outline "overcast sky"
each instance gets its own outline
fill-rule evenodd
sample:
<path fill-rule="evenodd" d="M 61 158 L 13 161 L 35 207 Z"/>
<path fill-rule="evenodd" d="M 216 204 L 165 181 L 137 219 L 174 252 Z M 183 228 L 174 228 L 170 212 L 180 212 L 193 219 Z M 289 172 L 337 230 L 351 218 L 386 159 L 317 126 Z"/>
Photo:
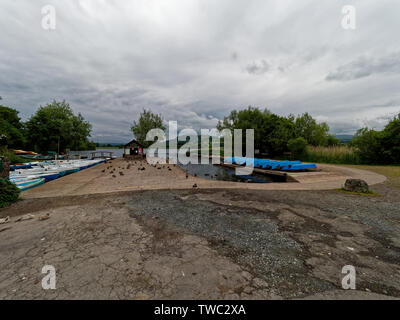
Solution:
<path fill-rule="evenodd" d="M 118 0 L 43 1 L 21 0 L 0 0 L 0 96 L 4 97 L 0 103 L 18 109 L 24 121 L 40 106 L 54 100 L 67 100 L 75 112 L 79 112 L 93 124 L 92 139 L 102 142 L 123 142 L 133 138 L 129 127 L 144 107 L 163 115 L 165 120 L 177 120 L 179 127 L 211 128 L 233 109 L 240 109 L 250 105 L 268 109 L 281 115 L 310 113 L 319 120 L 328 122 L 333 133 L 352 133 L 360 127 L 368 126 L 380 129 L 391 117 L 400 112 L 400 0 L 274 0 Z M 356 30 L 346 30 L 341 27 L 343 5 L 354 5 L 357 11 Z M 56 29 L 51 31 L 43 30 L 41 8 L 47 3 L 56 8 Z"/>

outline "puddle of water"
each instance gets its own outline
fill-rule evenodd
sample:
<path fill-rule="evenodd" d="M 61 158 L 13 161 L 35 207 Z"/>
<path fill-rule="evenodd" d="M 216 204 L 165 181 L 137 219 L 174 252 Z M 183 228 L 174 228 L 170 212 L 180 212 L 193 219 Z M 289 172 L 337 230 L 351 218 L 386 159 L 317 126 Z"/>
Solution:
<path fill-rule="evenodd" d="M 178 163 L 181 168 L 189 174 L 195 176 L 212 180 L 231 181 L 236 182 L 259 183 L 284 182 L 284 177 L 259 175 L 255 174 L 243 176 L 238 176 L 235 174 L 235 170 L 224 167 L 218 165 L 208 164 L 186 164 L 186 165 Z"/>

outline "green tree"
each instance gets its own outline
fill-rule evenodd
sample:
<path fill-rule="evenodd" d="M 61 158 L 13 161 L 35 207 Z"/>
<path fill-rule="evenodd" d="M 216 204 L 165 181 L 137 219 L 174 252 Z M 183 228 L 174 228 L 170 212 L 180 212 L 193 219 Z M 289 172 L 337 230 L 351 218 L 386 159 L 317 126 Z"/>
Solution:
<path fill-rule="evenodd" d="M 18 111 L 14 109 L 4 106 L 0 106 L 0 133 L 1 139 L 0 143 L 3 145 L 7 145 L 12 148 L 22 148 L 25 143 L 24 132 L 24 128 L 18 116 Z"/>
<path fill-rule="evenodd" d="M 218 130 L 227 129 L 240 129 L 244 130 L 249 129 L 254 129 L 254 142 L 255 148 L 272 156 L 281 154 L 287 150 L 287 144 L 290 139 L 294 137 L 294 127 L 292 119 L 279 116 L 270 112 L 266 108 L 263 112 L 260 109 L 249 106 L 248 108 L 240 111 L 233 110 L 228 117 L 225 117 L 223 121 L 218 123 L 217 128 Z"/>
<path fill-rule="evenodd" d="M 382 156 L 382 143 L 381 145 L 382 134 L 381 132 L 366 128 L 363 128 L 358 130 L 356 134 L 351 143 L 351 145 L 356 147 L 360 158 L 361 162 L 366 164 L 377 163 L 381 163 L 385 162 Z"/>
<path fill-rule="evenodd" d="M 134 121 L 131 129 L 134 135 L 136 140 L 144 146 L 147 147 L 154 143 L 150 141 L 146 141 L 146 136 L 148 132 L 152 129 L 156 129 L 157 128 L 163 130 L 167 129 L 163 124 L 163 120 L 161 115 L 152 113 L 150 110 L 146 110 L 144 109 L 140 116 L 138 121 Z"/>
<path fill-rule="evenodd" d="M 332 135 L 333 134 L 328 134 L 326 138 L 326 145 L 329 146 L 333 146 L 340 145 L 340 143 L 339 139 Z"/>
<path fill-rule="evenodd" d="M 297 117 L 294 122 L 295 126 L 295 133 L 296 137 L 302 137 L 306 140 L 308 144 L 316 146 L 320 145 L 323 146 L 328 145 L 329 127 L 325 122 L 319 123 L 308 113 L 304 113 L 303 115 Z M 330 142 L 334 142 L 331 139 Z"/>
<path fill-rule="evenodd" d="M 81 114 L 75 115 L 69 105 L 64 101 L 59 102 L 55 101 L 45 106 L 41 106 L 26 124 L 27 130 L 27 136 L 31 147 L 40 152 L 55 151 L 65 151 L 66 147 L 72 150 L 83 150 L 88 148 L 91 129 L 91 124 L 85 120 Z"/>
<path fill-rule="evenodd" d="M 387 163 L 398 164 L 400 163 L 400 113 L 390 121 L 386 126 L 382 132 L 381 142 L 383 151 L 382 153 L 383 157 Z"/>
<path fill-rule="evenodd" d="M 307 141 L 302 137 L 297 137 L 299 138 L 292 139 L 288 141 L 288 145 L 287 145 L 289 150 L 292 154 L 292 157 L 301 159 L 306 153 L 307 147 Z"/>
<path fill-rule="evenodd" d="M 354 138 L 351 143 L 351 145 L 356 147 L 360 158 L 363 163 L 370 164 L 400 164 L 400 113 L 388 123 L 382 131 L 378 131 L 371 129 L 365 128 L 358 130 Z"/>

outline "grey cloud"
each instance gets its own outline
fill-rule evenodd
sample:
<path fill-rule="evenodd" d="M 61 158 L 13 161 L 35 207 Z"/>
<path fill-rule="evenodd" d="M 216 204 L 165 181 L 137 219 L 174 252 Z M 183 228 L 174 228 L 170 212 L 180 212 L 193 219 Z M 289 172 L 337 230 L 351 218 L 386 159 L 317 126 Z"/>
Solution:
<path fill-rule="evenodd" d="M 267 61 L 266 61 L 263 59 L 258 62 L 254 62 L 249 64 L 246 66 L 246 70 L 249 74 L 260 75 L 261 75 L 269 71 L 270 70 L 270 66 Z"/>
<path fill-rule="evenodd" d="M 380 58 L 368 57 L 360 57 L 356 60 L 344 65 L 339 67 L 334 71 L 329 73 L 326 77 L 326 81 L 346 81 L 353 80 L 370 76 L 374 74 L 391 73 L 400 73 L 400 52 L 392 54 Z"/>
<path fill-rule="evenodd" d="M 17 108 L 25 121 L 38 107 L 55 99 L 68 101 L 75 112 L 79 112 L 93 124 L 93 140 L 107 142 L 127 141 L 132 137 L 130 126 L 144 108 L 161 113 L 165 120 L 177 120 L 180 127 L 211 128 L 233 109 L 245 108 L 249 105 L 264 107 L 283 115 L 308 112 L 331 125 L 332 130 L 351 131 L 376 119 L 380 126 L 384 121 L 379 118 L 400 111 L 396 103 L 400 101 L 399 44 L 397 40 L 400 21 L 395 13 L 400 11 L 400 1 L 354 0 L 354 5 L 362 7 L 358 12 L 359 26 L 354 34 L 357 40 L 350 43 L 340 25 L 341 3 L 330 1 L 321 6 L 318 0 L 293 1 L 290 5 L 284 1 L 260 0 L 235 0 L 235 5 L 229 0 L 168 0 L 59 1 L 48 0 L 57 10 L 57 29 L 49 33 L 40 28 L 40 4 L 32 0 L 1 1 L 0 40 L 0 89 L 1 103 Z M 368 81 L 343 81 L 368 76 Z"/>

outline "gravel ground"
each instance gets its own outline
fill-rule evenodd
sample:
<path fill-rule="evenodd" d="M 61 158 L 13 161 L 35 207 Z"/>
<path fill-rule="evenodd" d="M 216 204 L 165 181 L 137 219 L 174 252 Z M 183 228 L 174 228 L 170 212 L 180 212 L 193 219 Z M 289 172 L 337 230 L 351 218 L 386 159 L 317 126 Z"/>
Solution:
<path fill-rule="evenodd" d="M 135 299 L 170 298 L 209 299 L 344 298 L 379 298 L 400 297 L 400 191 L 385 183 L 372 188 L 382 196 L 375 197 L 344 194 L 338 191 L 305 191 L 202 189 L 129 192 L 25 200 L 0 211 L 0 216 L 10 215 L 12 222 L 0 226 L 0 298 L 131 298 Z M 54 264 L 59 273 L 56 292 L 45 292 L 40 288 L 41 266 L 46 263 Z M 352 264 L 357 272 L 357 290 L 350 292 L 341 289 L 342 266 Z M 35 219 L 15 223 L 19 215 L 28 213 L 35 214 Z M 39 221 L 37 217 L 49 213 L 50 219 Z"/>
<path fill-rule="evenodd" d="M 211 245 L 222 255 L 228 256 L 237 263 L 246 267 L 254 274 L 263 279 L 280 294 L 286 297 L 310 294 L 340 287 L 340 276 L 341 266 L 348 264 L 359 266 L 362 271 L 359 282 L 361 288 L 368 291 L 374 288 L 375 292 L 399 296 L 400 290 L 399 266 L 400 258 L 400 214 L 399 197 L 393 197 L 396 191 L 385 197 L 366 197 L 343 194 L 333 191 L 288 191 L 283 193 L 278 191 L 253 191 L 201 190 L 184 193 L 180 192 L 165 192 L 161 200 L 158 193 L 142 193 L 139 200 L 133 199 L 126 203 L 132 210 L 131 216 L 143 215 L 163 220 L 170 224 L 208 239 Z M 385 263 L 396 276 L 386 282 L 386 273 L 377 266 Z M 389 187 L 377 186 L 383 191 Z"/>

